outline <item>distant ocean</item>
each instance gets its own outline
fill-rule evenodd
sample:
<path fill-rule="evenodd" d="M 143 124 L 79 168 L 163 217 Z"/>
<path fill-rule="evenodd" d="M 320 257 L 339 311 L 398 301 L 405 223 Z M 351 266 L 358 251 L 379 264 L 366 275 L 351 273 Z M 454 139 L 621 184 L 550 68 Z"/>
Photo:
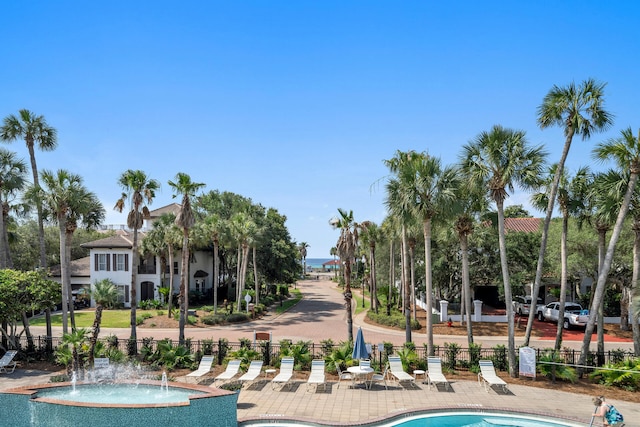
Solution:
<path fill-rule="evenodd" d="M 306 262 L 307 268 L 314 268 L 318 269 L 322 268 L 322 264 L 326 262 L 330 261 L 334 258 L 306 258 Z"/>

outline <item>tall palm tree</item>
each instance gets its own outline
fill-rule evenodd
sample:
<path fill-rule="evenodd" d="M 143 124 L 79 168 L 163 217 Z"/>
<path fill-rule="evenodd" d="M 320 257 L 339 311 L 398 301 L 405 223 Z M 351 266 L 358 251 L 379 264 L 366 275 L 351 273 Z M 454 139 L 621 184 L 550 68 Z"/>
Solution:
<path fill-rule="evenodd" d="M 457 179 L 454 169 L 450 167 L 442 167 L 440 159 L 424 153 L 409 152 L 409 167 L 414 176 L 412 185 L 407 187 L 410 192 L 408 196 L 412 203 L 411 207 L 416 217 L 422 221 L 423 234 L 425 247 L 426 302 L 427 310 L 426 322 L 427 326 L 427 350 L 429 355 L 434 355 L 433 336 L 433 325 L 431 313 L 433 306 L 433 295 L 431 249 L 432 221 L 438 218 L 443 219 L 455 199 L 454 189 L 457 185 Z"/>
<path fill-rule="evenodd" d="M 2 210 L 2 218 L 0 218 L 0 269 L 5 269 L 11 267 L 6 218 L 8 218 L 8 209 L 9 207 L 7 198 L 23 189 L 26 183 L 27 165 L 23 160 L 17 158 L 15 153 L 0 147 L 0 207 Z"/>
<path fill-rule="evenodd" d="M 11 142 L 18 139 L 23 139 L 28 149 L 32 171 L 33 183 L 34 188 L 39 189 L 39 178 L 35 154 L 35 149 L 36 145 L 41 151 L 51 151 L 55 149 L 57 145 L 57 133 L 56 129 L 48 125 L 43 115 L 39 116 L 26 109 L 19 110 L 18 116 L 10 115 L 4 118 L 2 127 L 0 129 L 0 140 L 7 142 Z M 42 270 L 47 268 L 45 238 L 43 220 L 42 205 L 39 200 L 35 200 L 37 213 L 38 229 L 39 250 L 40 260 L 39 265 Z M 52 337 L 52 329 L 50 309 L 46 309 L 45 312 L 47 337 Z M 48 346 L 50 347 L 50 340 L 48 340 Z"/>
<path fill-rule="evenodd" d="M 35 153 L 36 146 L 42 151 L 51 151 L 55 149 L 57 145 L 57 133 L 56 129 L 48 125 L 44 116 L 35 114 L 27 109 L 20 109 L 17 116 L 11 115 L 4 118 L 3 124 L 0 130 L 0 140 L 7 142 L 11 142 L 18 139 L 22 139 L 25 141 L 29 154 L 32 171 L 33 181 L 34 188 L 39 188 L 39 179 Z M 37 203 L 39 237 L 40 263 L 40 268 L 46 268 L 46 254 L 42 210 L 42 205 Z"/>
<path fill-rule="evenodd" d="M 68 252 L 66 248 L 67 240 L 66 236 L 67 230 L 67 221 L 71 211 L 77 208 L 79 202 L 88 192 L 84 187 L 80 176 L 64 170 L 59 170 L 55 173 L 44 169 L 41 174 L 43 187 L 32 187 L 26 195 L 29 200 L 39 200 L 44 209 L 52 215 L 52 219 L 58 223 L 60 244 L 59 242 L 62 289 L 62 312 L 63 334 L 68 333 L 68 312 L 70 304 L 70 275 L 68 271 L 71 262 L 67 257 Z"/>
<path fill-rule="evenodd" d="M 196 192 L 206 185 L 203 183 L 197 183 L 192 181 L 189 175 L 179 172 L 176 176 L 174 181 L 167 181 L 174 192 L 173 197 L 183 196 L 180 210 L 175 221 L 176 225 L 183 230 L 183 234 L 180 285 L 179 302 L 180 306 L 179 329 L 179 344 L 184 346 L 185 340 L 184 331 L 186 323 L 188 310 L 188 291 L 189 293 L 188 276 L 189 272 L 188 268 L 189 262 L 189 231 L 195 223 L 195 219 L 191 205 L 191 198 L 195 196 Z"/>
<path fill-rule="evenodd" d="M 463 147 L 463 152 L 461 158 L 463 171 L 467 178 L 471 182 L 483 183 L 488 191 L 490 197 L 496 205 L 498 217 L 498 230 L 501 266 L 508 323 L 508 347 L 509 369 L 511 377 L 516 377 L 515 333 L 512 300 L 512 294 L 508 268 L 504 224 L 504 201 L 508 196 L 507 190 L 513 191 L 516 184 L 524 189 L 534 188 L 539 185 L 540 178 L 546 155 L 541 147 L 530 147 L 523 131 L 513 130 L 496 125 L 490 131 L 481 133 L 471 142 Z"/>
<path fill-rule="evenodd" d="M 474 229 L 475 218 L 479 215 L 485 212 L 488 208 L 488 203 L 485 189 L 468 182 L 458 181 L 457 186 L 455 189 L 456 199 L 452 207 L 452 213 L 454 217 L 454 227 L 460 243 L 461 263 L 461 269 L 463 289 L 463 307 L 466 318 L 467 336 L 469 345 L 473 344 L 473 329 L 471 319 L 472 295 L 471 290 L 469 268 L 469 248 L 468 240 Z"/>
<path fill-rule="evenodd" d="M 591 175 L 588 168 L 584 167 L 578 170 L 572 179 L 564 172 L 560 177 L 557 195 L 559 207 L 562 215 L 561 252 L 561 270 L 559 310 L 558 319 L 564 319 L 564 311 L 568 284 L 568 261 L 567 240 L 569 225 L 569 217 L 578 213 L 584 210 L 584 201 L 586 197 L 586 193 L 590 185 L 590 179 Z M 535 207 L 544 210 L 548 205 L 548 197 L 552 183 L 557 175 L 556 171 L 558 164 L 551 165 L 545 186 L 548 191 L 537 193 L 532 196 L 532 201 Z M 555 350 L 560 350 L 562 342 L 562 338 L 564 322 L 558 321 L 557 326 L 555 346 Z"/>
<path fill-rule="evenodd" d="M 330 251 L 330 255 L 334 258 L 334 275 L 337 279 L 337 269 L 335 265 L 335 258 L 337 255 L 337 248 L 335 247 L 331 247 Z"/>
<path fill-rule="evenodd" d="M 336 245 L 337 251 L 341 261 L 344 265 L 344 271 L 345 289 L 344 294 L 347 319 L 348 342 L 353 342 L 353 321 L 351 305 L 352 296 L 351 289 L 351 266 L 355 256 L 358 246 L 358 225 L 354 219 L 353 211 L 348 211 L 338 208 L 338 217 L 331 220 L 330 225 L 335 229 L 340 229 L 340 235 Z"/>
<path fill-rule="evenodd" d="M 551 187 L 542 232 L 541 243 L 532 293 L 532 301 L 536 301 L 538 296 L 543 273 L 544 258 L 548 237 L 549 227 L 560 180 L 573 138 L 577 134 L 584 140 L 588 139 L 592 133 L 604 131 L 610 127 L 613 121 L 613 116 L 604 109 L 604 89 L 606 84 L 598 82 L 593 79 L 588 79 L 577 86 L 573 82 L 565 87 L 554 86 L 547 94 L 538 109 L 538 123 L 542 130 L 552 126 L 559 126 L 564 129 L 565 141 L 562 153 L 556 169 L 556 175 Z M 535 316 L 535 311 L 530 309 L 523 345 L 528 346 Z"/>
<path fill-rule="evenodd" d="M 134 341 L 137 340 L 136 322 L 137 310 L 137 272 L 139 264 L 138 235 L 138 231 L 143 225 L 144 221 L 149 215 L 149 210 L 147 205 L 151 204 L 155 196 L 155 192 L 161 187 L 157 180 L 149 178 L 144 171 L 129 169 L 121 174 L 117 182 L 123 190 L 121 197 L 117 201 L 114 209 L 121 213 L 128 202 L 130 211 L 127 216 L 127 226 L 133 230 L 132 255 L 131 278 L 131 286 L 130 293 L 131 305 L 130 328 L 131 326 L 130 340 Z"/>
<path fill-rule="evenodd" d="M 375 258 L 376 254 L 376 247 L 377 243 L 381 238 L 382 230 L 377 224 L 371 221 L 365 221 L 360 224 L 361 231 L 360 236 L 364 244 L 368 246 L 369 250 L 367 261 L 369 265 L 370 279 L 370 306 L 377 315 L 379 308 L 379 301 L 377 293 L 376 262 Z"/>
<path fill-rule="evenodd" d="M 222 218 L 217 214 L 211 214 L 204 219 L 204 226 L 211 239 L 213 246 L 213 289 L 213 294 L 214 314 L 216 314 L 217 310 L 219 279 L 220 274 L 219 269 L 220 262 L 219 258 L 220 238 L 224 225 Z"/>
<path fill-rule="evenodd" d="M 614 251 L 633 195 L 640 171 L 640 131 L 636 139 L 630 127 L 620 132 L 621 136 L 616 139 L 611 139 L 596 146 L 593 152 L 594 157 L 600 161 L 613 160 L 620 170 L 629 170 L 629 178 L 626 192 L 621 204 L 618 216 L 610 238 L 602 268 L 599 273 L 591 307 L 592 312 L 600 306 L 603 299 L 606 282 L 612 264 Z M 579 364 L 584 366 L 590 345 L 591 335 L 594 329 L 596 318 L 592 314 L 586 326 Z"/>
<path fill-rule="evenodd" d="M 307 248 L 309 248 L 309 244 L 306 242 L 301 242 L 298 246 L 298 250 L 299 250 L 302 262 L 303 268 L 303 272 L 302 277 L 304 278 L 306 275 L 306 266 Z"/>
<path fill-rule="evenodd" d="M 255 222 L 248 215 L 243 212 L 237 212 L 231 219 L 232 230 L 239 247 L 238 259 L 239 257 L 237 280 L 237 290 L 236 299 L 238 312 L 241 308 L 242 294 L 245 288 L 247 267 L 248 269 L 249 249 L 253 242 L 257 229 Z"/>
<path fill-rule="evenodd" d="M 108 308 L 113 306 L 117 303 L 118 297 L 118 291 L 116 285 L 109 279 L 103 279 L 94 284 L 92 292 L 92 297 L 96 304 L 92 335 L 89 340 L 90 341 L 89 356 L 89 365 L 93 365 L 94 353 L 99 334 L 103 309 L 106 307 Z"/>

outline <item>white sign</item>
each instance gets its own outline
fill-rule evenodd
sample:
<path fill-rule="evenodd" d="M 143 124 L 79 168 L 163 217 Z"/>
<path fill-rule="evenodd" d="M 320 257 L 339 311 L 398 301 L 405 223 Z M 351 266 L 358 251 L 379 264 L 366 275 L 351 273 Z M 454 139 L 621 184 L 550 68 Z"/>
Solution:
<path fill-rule="evenodd" d="M 522 377 L 530 377 L 535 379 L 536 375 L 536 353 L 534 349 L 529 347 L 521 347 L 519 350 L 519 375 Z"/>
<path fill-rule="evenodd" d="M 244 299 L 246 303 L 246 308 L 247 314 L 249 311 L 249 303 L 250 303 L 252 299 L 251 295 L 247 294 L 246 294 L 244 298 Z"/>

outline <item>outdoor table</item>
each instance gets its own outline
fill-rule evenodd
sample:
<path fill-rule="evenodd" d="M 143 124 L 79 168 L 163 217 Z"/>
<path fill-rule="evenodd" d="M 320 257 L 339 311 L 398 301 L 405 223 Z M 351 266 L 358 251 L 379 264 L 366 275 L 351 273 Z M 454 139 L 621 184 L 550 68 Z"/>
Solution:
<path fill-rule="evenodd" d="M 274 377 L 277 370 L 275 369 L 266 369 L 264 372 L 266 378 L 272 378 Z"/>
<path fill-rule="evenodd" d="M 422 379 L 423 379 L 422 383 L 425 383 L 426 381 L 426 371 L 424 370 L 417 369 L 413 371 L 415 381 L 418 381 L 419 376 L 422 375 Z"/>
<path fill-rule="evenodd" d="M 356 366 L 347 367 L 347 371 L 351 373 L 354 377 L 354 383 L 356 379 L 361 379 L 364 383 L 366 389 L 370 388 L 367 385 L 367 377 L 374 372 L 374 369 L 370 367 Z"/>

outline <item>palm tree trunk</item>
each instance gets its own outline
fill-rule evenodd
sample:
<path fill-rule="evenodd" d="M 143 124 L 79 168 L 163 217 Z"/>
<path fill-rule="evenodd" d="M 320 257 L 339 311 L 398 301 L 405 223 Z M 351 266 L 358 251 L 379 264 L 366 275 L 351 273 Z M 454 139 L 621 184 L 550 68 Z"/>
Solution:
<path fill-rule="evenodd" d="M 561 247 L 561 272 L 559 310 L 556 335 L 554 350 L 560 350 L 561 348 L 563 332 L 567 284 L 567 243 L 568 221 L 568 212 L 563 212 L 562 224 Z M 537 300 L 531 300 L 530 312 L 533 311 Z"/>
<path fill-rule="evenodd" d="M 560 179 L 563 173 L 564 165 L 567 158 L 575 131 L 572 125 L 567 128 L 565 142 L 562 154 L 557 166 L 550 193 L 543 226 L 540 249 L 536 269 L 536 273 L 532 290 L 532 305 L 536 302 L 538 297 L 543 273 L 544 261 L 548 238 L 549 227 L 554 208 L 555 201 L 559 186 Z M 535 316 L 535 310 L 530 310 L 524 340 L 524 346 L 529 346 L 529 343 Z"/>
<path fill-rule="evenodd" d="M 511 377 L 516 377 L 515 333 L 512 299 L 512 293 L 508 268 L 504 224 L 504 215 L 503 200 L 499 199 L 496 202 L 498 214 L 498 230 L 501 265 L 504 287 L 504 296 L 505 300 L 508 325 L 508 350 L 509 372 Z"/>
<path fill-rule="evenodd" d="M 473 342 L 473 337 L 471 317 L 471 303 L 472 303 L 469 272 L 468 242 L 468 236 L 465 234 L 460 234 L 460 242 L 462 258 L 462 277 L 464 292 L 464 302 L 467 324 L 467 334 L 469 347 Z"/>
<path fill-rule="evenodd" d="M 403 290 L 403 299 L 402 303 L 405 317 L 405 342 L 412 342 L 411 318 L 410 303 L 410 291 L 408 282 L 410 274 L 409 269 L 407 241 L 406 230 L 404 224 L 402 227 L 402 254 L 403 262 L 402 260 L 403 272 L 402 284 Z"/>
<path fill-rule="evenodd" d="M 601 326 L 597 330 L 597 351 L 598 366 L 602 366 L 604 363 L 604 332 L 603 323 L 604 317 L 603 313 L 604 299 L 602 299 L 601 302 L 597 308 L 597 324 Z M 598 274 L 600 274 L 603 268 L 606 251 L 606 238 L 605 236 L 606 230 L 601 233 L 599 231 L 598 259 L 599 257 L 598 268 Z"/>
<path fill-rule="evenodd" d="M 427 352 L 429 356 L 434 356 L 433 329 L 433 321 L 432 317 L 433 297 L 432 271 L 431 258 L 431 219 L 427 218 L 423 223 L 423 231 L 425 243 L 425 271 L 426 293 L 426 317 L 427 339 Z"/>
<path fill-rule="evenodd" d="M 390 239 L 390 258 L 389 279 L 389 283 L 387 307 L 386 306 L 387 312 L 387 316 L 391 316 L 391 309 L 393 292 L 393 287 L 395 287 L 395 250 L 394 239 Z"/>
<path fill-rule="evenodd" d="M 169 264 L 169 287 L 168 310 L 168 318 L 171 318 L 172 307 L 173 303 L 174 281 L 174 266 L 173 268 L 174 262 L 174 249 L 172 244 L 168 244 L 167 248 L 168 252 Z"/>
<path fill-rule="evenodd" d="M 348 342 L 353 343 L 353 321 L 351 305 L 352 296 L 351 291 L 351 259 L 344 259 L 344 270 L 345 290 L 344 294 L 347 319 Z"/>
<path fill-rule="evenodd" d="M 219 251 L 217 239 L 214 239 L 213 246 L 214 244 L 214 277 L 213 282 L 214 289 L 213 293 L 214 297 L 214 314 L 217 314 L 218 297 L 219 277 L 219 262 L 218 251 Z"/>
<path fill-rule="evenodd" d="M 93 326 L 93 331 L 92 335 L 90 339 L 89 358 L 89 366 L 93 366 L 94 359 L 95 355 L 95 347 L 99 336 L 101 320 L 103 308 L 102 304 L 97 304 L 95 312 L 95 316 Z"/>
<path fill-rule="evenodd" d="M 632 294 L 638 291 L 638 280 L 640 273 L 640 218 L 635 220 L 633 228 L 634 232 L 633 261 L 632 281 L 631 282 Z M 640 356 L 640 326 L 638 323 L 638 318 L 636 314 L 638 310 L 634 309 L 634 305 L 638 303 L 631 297 L 629 310 L 631 319 L 634 347 L 634 354 L 636 357 Z"/>
<path fill-rule="evenodd" d="M 188 234 L 188 229 L 183 229 L 183 241 L 181 263 L 180 288 L 179 301 L 180 308 L 179 325 L 179 345 L 184 345 L 185 341 L 185 329 L 188 312 L 188 269 L 189 257 Z"/>
<path fill-rule="evenodd" d="M 67 277 L 68 277 L 67 272 L 69 265 L 66 261 L 66 240 L 65 236 L 66 230 L 66 221 L 64 214 L 58 214 L 59 235 L 60 241 L 59 245 L 61 273 L 62 291 L 62 314 L 63 334 L 68 334 L 68 313 L 69 299 Z"/>
<path fill-rule="evenodd" d="M 415 322 L 417 319 L 417 301 L 415 291 L 415 245 L 411 244 L 410 247 L 410 275 L 411 297 L 411 303 L 412 317 Z"/>
<path fill-rule="evenodd" d="M 68 288 L 67 293 L 69 300 L 69 310 L 70 322 L 72 331 L 76 330 L 75 313 L 75 307 L 73 301 L 73 296 L 72 292 L 70 264 L 71 264 L 71 252 L 72 238 L 73 234 L 67 230 L 65 232 L 65 237 L 66 241 L 65 246 L 65 257 L 64 261 L 68 267 L 66 270 L 67 279 L 66 281 Z"/>
<path fill-rule="evenodd" d="M 598 279 L 591 308 L 592 314 L 601 304 L 603 299 L 607 277 L 610 270 L 616 245 L 620 235 L 626 215 L 629 209 L 630 201 L 638 179 L 638 174 L 631 172 L 627 190 L 622 203 L 609 243 L 602 268 L 598 275 Z M 579 365 L 584 365 L 588 354 L 591 338 L 595 325 L 595 316 L 591 315 L 587 324 L 585 330 L 579 363 Z M 579 368 L 580 374 L 582 373 L 582 368 Z M 604 329 L 602 324 L 599 329 Z"/>
<path fill-rule="evenodd" d="M 252 257 L 253 261 L 254 280 L 255 294 L 255 305 L 259 304 L 259 296 L 260 286 L 258 278 L 257 262 L 256 251 L 257 253 L 256 247 L 254 244 L 253 249 Z"/>
<path fill-rule="evenodd" d="M 2 198 L 2 193 L 0 190 L 0 207 L 2 210 L 2 214 L 0 218 L 0 238 L 2 239 L 2 243 L 0 246 L 0 269 L 6 269 L 9 265 L 8 260 L 8 256 L 9 250 L 7 233 L 6 228 L 6 221 L 7 215 L 5 215 L 5 205 Z"/>
<path fill-rule="evenodd" d="M 138 227 L 134 225 L 133 232 L 132 257 L 134 261 L 133 265 L 136 267 L 132 269 L 131 279 L 130 300 L 131 311 L 130 309 L 130 341 L 137 341 L 137 294 L 136 290 L 137 274 L 137 269 L 139 264 L 138 243 Z M 136 213 L 138 212 L 138 208 L 136 206 Z M 137 348 L 137 346 L 133 346 L 133 348 Z"/>

